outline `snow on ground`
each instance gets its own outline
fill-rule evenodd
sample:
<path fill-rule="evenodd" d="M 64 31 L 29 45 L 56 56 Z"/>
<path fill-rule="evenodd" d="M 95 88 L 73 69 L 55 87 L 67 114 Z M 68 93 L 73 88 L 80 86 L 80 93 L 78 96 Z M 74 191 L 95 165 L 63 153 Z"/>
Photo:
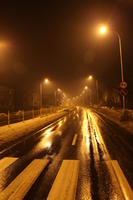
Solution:
<path fill-rule="evenodd" d="M 118 124 L 122 127 L 126 129 L 131 133 L 133 134 L 133 110 L 127 110 L 130 116 L 130 119 L 126 121 L 121 121 L 122 111 L 123 110 L 118 109 L 120 110 L 116 109 L 112 108 L 113 109 L 106 107 L 100 107 L 102 108 L 98 108 L 99 113 L 100 112 L 108 118 Z"/>
<path fill-rule="evenodd" d="M 50 122 L 51 122 L 57 119 L 65 114 L 67 112 L 62 110 L 52 114 L 50 114 L 46 116 L 38 117 L 33 119 L 27 120 L 23 122 L 20 122 L 9 125 L 9 126 L 7 125 L 0 127 L 0 146 L 4 145 L 10 142 L 13 142 L 18 139 L 26 136 L 30 133 L 31 133 L 35 130 L 37 130 Z"/>

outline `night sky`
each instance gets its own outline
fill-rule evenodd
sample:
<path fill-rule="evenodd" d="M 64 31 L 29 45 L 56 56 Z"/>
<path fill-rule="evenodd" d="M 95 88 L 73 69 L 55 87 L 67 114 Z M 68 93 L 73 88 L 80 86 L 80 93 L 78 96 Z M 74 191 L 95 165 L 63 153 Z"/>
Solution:
<path fill-rule="evenodd" d="M 36 87 L 44 77 L 49 77 L 54 82 L 58 82 L 59 87 L 63 88 L 67 93 L 76 95 L 81 88 L 83 81 L 88 75 L 92 74 L 98 79 L 103 81 L 105 85 L 109 85 L 113 87 L 118 87 L 120 80 L 120 68 L 118 42 L 114 34 L 109 34 L 104 37 L 100 37 L 97 35 L 95 30 L 99 23 L 104 23 L 108 24 L 110 28 L 118 31 L 121 36 L 122 40 L 125 79 L 127 80 L 130 92 L 132 91 L 133 79 L 132 80 L 133 66 L 133 5 L 132 0 L 104 1 L 100 0 L 94 1 L 49 1 L 34 1 L 27 3 L 29 1 L 5 1 L 1 1 L 0 12 L 0 41 L 5 41 L 7 45 L 4 49 L 0 49 L 0 84 L 9 86 L 16 89 L 28 88 L 31 89 Z"/>

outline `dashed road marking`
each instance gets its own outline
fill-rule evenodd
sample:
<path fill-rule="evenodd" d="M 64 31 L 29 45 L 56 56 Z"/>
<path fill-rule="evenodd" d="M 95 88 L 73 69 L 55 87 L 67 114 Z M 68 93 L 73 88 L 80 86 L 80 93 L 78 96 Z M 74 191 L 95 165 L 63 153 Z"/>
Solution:
<path fill-rule="evenodd" d="M 47 200 L 57 200 L 55 199 L 62 200 L 73 200 L 75 199 L 77 183 L 78 180 L 79 164 L 80 161 L 78 160 L 63 160 L 62 164 L 58 173 L 51 189 L 47 198 Z"/>
<path fill-rule="evenodd" d="M 11 182 L 0 194 L 0 200 L 5 200 L 7 199 L 12 200 L 19 199 L 23 199 L 24 197 L 30 189 L 43 170 L 47 165 L 49 162 L 49 160 L 47 159 L 35 159 Z"/>
<path fill-rule="evenodd" d="M 75 133 L 72 143 L 73 146 L 76 144 L 77 138 L 78 135 L 76 134 Z"/>
<path fill-rule="evenodd" d="M 2 171 L 14 162 L 19 158 L 11 157 L 5 157 L 1 159 L 0 162 L 0 173 Z"/>

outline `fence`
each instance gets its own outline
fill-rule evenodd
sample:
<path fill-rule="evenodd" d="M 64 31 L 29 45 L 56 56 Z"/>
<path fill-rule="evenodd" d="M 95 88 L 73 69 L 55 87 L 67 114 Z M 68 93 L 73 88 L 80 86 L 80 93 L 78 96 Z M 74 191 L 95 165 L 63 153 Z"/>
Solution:
<path fill-rule="evenodd" d="M 0 126 L 13 124 L 14 123 L 30 119 L 37 117 L 41 116 L 39 117 L 41 117 L 48 114 L 56 112 L 62 108 L 60 107 L 51 107 L 49 108 L 44 108 L 37 110 L 32 110 L 28 111 L 20 110 L 16 112 L 12 112 L 8 111 L 8 113 L 0 113 Z"/>

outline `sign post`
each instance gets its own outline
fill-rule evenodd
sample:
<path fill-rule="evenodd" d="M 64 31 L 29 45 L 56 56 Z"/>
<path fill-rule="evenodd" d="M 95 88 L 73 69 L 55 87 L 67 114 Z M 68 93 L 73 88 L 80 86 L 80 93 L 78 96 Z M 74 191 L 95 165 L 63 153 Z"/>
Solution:
<path fill-rule="evenodd" d="M 125 97 L 127 96 L 128 92 L 127 88 L 126 90 L 127 86 L 127 83 L 125 81 L 121 81 L 123 82 L 120 82 L 120 95 L 122 96 L 123 100 L 123 108 L 125 111 L 125 106 L 126 102 L 125 101 Z"/>

